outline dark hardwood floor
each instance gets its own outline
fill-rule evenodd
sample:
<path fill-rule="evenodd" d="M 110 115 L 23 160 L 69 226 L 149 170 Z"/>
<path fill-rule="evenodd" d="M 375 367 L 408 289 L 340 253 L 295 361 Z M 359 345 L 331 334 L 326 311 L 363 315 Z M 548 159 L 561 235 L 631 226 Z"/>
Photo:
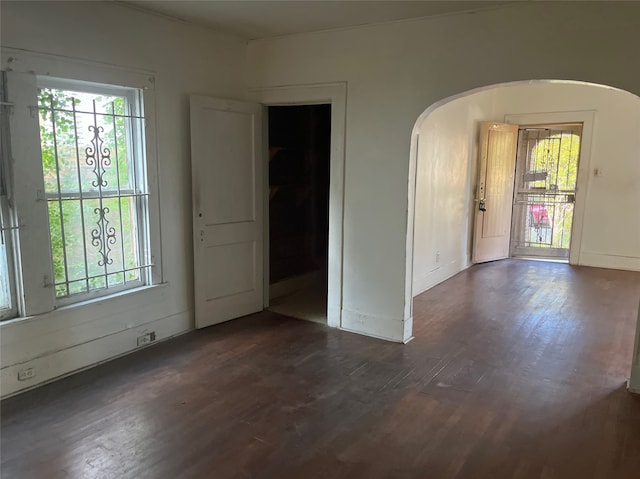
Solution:
<path fill-rule="evenodd" d="M 575 267 L 561 264 L 510 260 L 473 267 L 416 298 L 414 310 L 414 340 L 406 345 L 388 343 L 265 312 L 185 335 L 2 402 L 2 478 L 265 478 L 282 479 L 361 478 L 451 478 L 638 479 L 640 475 L 640 397 L 627 393 L 625 382 L 630 369 L 634 327 L 640 289 L 639 273 Z"/>

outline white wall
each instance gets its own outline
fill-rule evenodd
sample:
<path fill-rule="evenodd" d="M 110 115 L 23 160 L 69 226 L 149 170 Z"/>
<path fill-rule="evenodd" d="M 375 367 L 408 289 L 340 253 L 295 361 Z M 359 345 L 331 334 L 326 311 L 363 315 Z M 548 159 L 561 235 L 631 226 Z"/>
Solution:
<path fill-rule="evenodd" d="M 470 263 L 473 213 L 472 194 L 476 179 L 475 162 L 480 121 L 501 120 L 495 117 L 494 90 L 488 90 L 453 100 L 432 111 L 416 128 L 418 146 L 415 185 L 415 202 L 413 272 L 413 296 L 417 295 L 468 267 Z"/>
<path fill-rule="evenodd" d="M 416 129 L 419 139 L 417 162 L 414 237 L 414 296 L 468 266 L 472 225 L 470 221 L 476 170 L 478 121 L 504 121 L 508 115 L 537 113 L 552 118 L 555 112 L 594 112 L 593 136 L 583 138 L 583 151 L 591 154 L 581 157 L 581 175 L 586 174 L 585 189 L 577 194 L 584 197 L 584 216 L 582 222 L 582 239 L 577 258 L 577 264 L 621 269 L 640 270 L 640 216 L 637 212 L 640 198 L 640 97 L 619 90 L 595 85 L 559 83 L 554 82 L 498 86 L 455 99 L 432 111 Z M 593 175 L 596 168 L 600 171 L 600 176 Z M 435 261 L 440 251 L 440 262 Z"/>
<path fill-rule="evenodd" d="M 402 341 L 410 334 L 413 235 L 407 217 L 413 218 L 412 187 L 408 182 L 411 132 L 415 121 L 424 109 L 441 99 L 476 87 L 510 81 L 540 78 L 573 79 L 605 84 L 640 93 L 640 63 L 633 61 L 640 38 L 637 20 L 640 16 L 640 5 L 630 2 L 528 2 L 513 6 L 471 14 L 448 16 L 250 42 L 249 47 L 250 82 L 252 87 L 343 81 L 348 83 L 346 143 L 344 236 L 343 328 Z"/>
<path fill-rule="evenodd" d="M 155 78 L 156 117 L 164 278 L 166 285 L 85 306 L 64 309 L 29 319 L 5 323 L 0 326 L 1 339 L 2 395 L 8 395 L 16 391 L 129 351 L 136 347 L 136 339 L 143 330 L 155 330 L 159 340 L 193 328 L 193 300 L 188 95 L 196 94 L 237 98 L 245 97 L 244 83 L 246 46 L 236 39 L 216 34 L 201 28 L 151 15 L 116 4 L 96 2 L 2 2 L 2 46 L 96 61 L 120 68 L 151 71 Z M 32 380 L 17 383 L 17 370 L 34 366 L 37 376 Z"/>
<path fill-rule="evenodd" d="M 640 5 L 630 2 L 532 2 L 494 10 L 252 42 L 248 46 L 248 66 L 244 62 L 245 47 L 239 42 L 184 23 L 169 21 L 118 5 L 95 2 L 70 2 L 16 3 L 2 2 L 2 45 L 153 71 L 156 78 L 156 101 L 163 249 L 166 286 L 96 305 L 56 312 L 45 317 L 2 325 L 2 394 L 9 394 L 19 389 L 133 349 L 140 330 L 155 328 L 161 338 L 187 330 L 192 326 L 192 269 L 187 97 L 191 93 L 231 97 L 244 97 L 246 80 L 251 88 L 347 81 L 343 291 L 342 327 L 402 342 L 411 336 L 412 239 L 413 187 L 410 183 L 410 141 L 413 124 L 424 109 L 440 99 L 480 86 L 536 78 L 575 79 L 607 84 L 640 94 L 640 63 L 636 61 L 640 32 L 637 27 Z M 18 384 L 15 379 L 17 368 L 36 365 L 36 380 Z M 630 181 L 626 190 L 638 188 Z"/>
<path fill-rule="evenodd" d="M 517 86 L 499 90 L 496 107 L 499 115 L 544 112 L 566 112 L 584 110 L 594 111 L 594 122 L 586 196 L 581 245 L 578 263 L 582 265 L 634 270 L 640 270 L 640 169 L 640 97 L 614 89 L 585 85 L 537 84 L 525 86 Z M 600 176 L 593 175 L 596 168 L 600 171 Z"/>

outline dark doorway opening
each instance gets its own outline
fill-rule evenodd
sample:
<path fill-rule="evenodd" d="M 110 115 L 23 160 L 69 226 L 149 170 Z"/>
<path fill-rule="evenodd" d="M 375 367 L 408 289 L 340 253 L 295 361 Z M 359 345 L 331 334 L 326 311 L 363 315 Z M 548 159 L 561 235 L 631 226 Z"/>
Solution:
<path fill-rule="evenodd" d="M 269 254 L 270 308 L 283 314 L 304 319 L 326 322 L 328 244 L 331 105 L 270 106 L 268 110 L 269 128 Z"/>

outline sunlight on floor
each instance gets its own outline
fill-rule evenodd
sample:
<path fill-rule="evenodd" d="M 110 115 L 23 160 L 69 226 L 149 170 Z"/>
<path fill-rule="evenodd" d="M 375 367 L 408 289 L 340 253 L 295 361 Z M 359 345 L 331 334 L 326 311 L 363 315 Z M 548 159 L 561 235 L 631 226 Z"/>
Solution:
<path fill-rule="evenodd" d="M 299 319 L 307 320 L 323 324 L 326 324 L 327 319 L 327 302 L 326 289 L 315 285 L 302 289 L 290 294 L 272 300 L 268 309 L 279 314 Z"/>

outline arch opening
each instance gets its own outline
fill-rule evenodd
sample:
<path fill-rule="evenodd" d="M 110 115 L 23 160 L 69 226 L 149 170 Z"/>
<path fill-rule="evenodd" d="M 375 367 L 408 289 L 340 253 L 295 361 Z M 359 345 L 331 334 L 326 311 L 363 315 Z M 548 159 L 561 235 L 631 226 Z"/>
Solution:
<path fill-rule="evenodd" d="M 471 249 L 473 238 L 474 194 L 479 123 L 483 121 L 514 123 L 519 125 L 571 122 L 581 123 L 583 127 L 575 211 L 571 239 L 570 264 L 636 271 L 640 271 L 640 216 L 635 213 L 640 202 L 640 134 L 640 98 L 632 93 L 608 86 L 576 81 L 536 80 L 492 85 L 472 90 L 440 100 L 425 110 L 417 120 L 412 133 L 409 179 L 405 317 L 413 317 L 413 297 L 471 266 Z M 639 319 L 632 384 L 640 391 L 640 323 Z"/>

